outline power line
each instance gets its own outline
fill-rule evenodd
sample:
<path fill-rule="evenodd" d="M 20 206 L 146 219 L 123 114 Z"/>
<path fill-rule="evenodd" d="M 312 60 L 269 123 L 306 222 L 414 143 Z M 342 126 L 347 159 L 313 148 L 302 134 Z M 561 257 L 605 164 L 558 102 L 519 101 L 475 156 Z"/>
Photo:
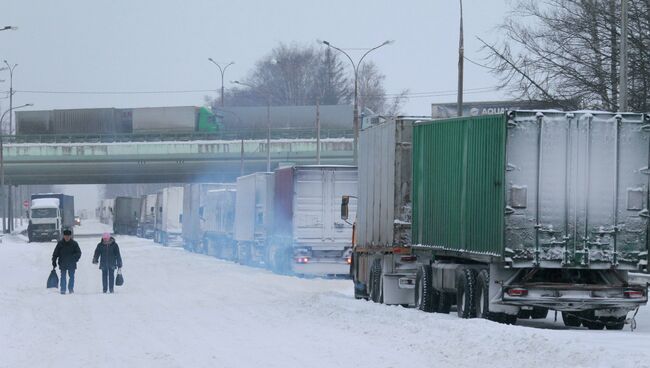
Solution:
<path fill-rule="evenodd" d="M 30 94 L 72 94 L 95 95 L 114 95 L 149 94 L 172 94 L 191 93 L 195 93 L 218 92 L 213 89 L 203 89 L 201 90 L 169 90 L 147 91 L 67 91 L 45 90 L 15 90 L 15 92 L 25 93 Z"/>
<path fill-rule="evenodd" d="M 196 93 L 207 93 L 218 92 L 213 89 L 197 89 L 195 90 L 161 90 L 139 91 L 74 91 L 52 90 L 15 90 L 14 93 L 37 94 L 66 94 L 89 95 L 126 95 L 149 94 L 173 94 Z M 386 93 L 381 96 L 388 98 L 402 96 L 410 98 L 421 98 L 432 97 L 451 96 L 456 94 L 458 90 L 442 90 L 438 91 L 408 92 L 404 94 L 400 93 Z M 497 86 L 489 86 L 485 87 L 478 87 L 465 89 L 464 93 L 469 94 L 484 93 L 498 90 Z M 363 95 L 363 97 L 375 97 L 379 95 Z M 5 91 L 1 93 L 9 93 Z"/>

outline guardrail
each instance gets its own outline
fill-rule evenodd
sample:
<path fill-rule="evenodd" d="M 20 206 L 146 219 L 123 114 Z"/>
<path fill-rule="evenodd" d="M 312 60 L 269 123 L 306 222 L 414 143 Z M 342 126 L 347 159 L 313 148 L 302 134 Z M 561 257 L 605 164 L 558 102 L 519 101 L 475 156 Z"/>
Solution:
<path fill-rule="evenodd" d="M 0 136 L 4 143 L 103 143 L 126 142 L 150 142 L 210 140 L 236 140 L 267 139 L 267 130 L 243 130 L 241 131 L 207 132 L 173 133 L 127 133 L 105 134 L 64 134 L 4 135 Z M 303 139 L 316 138 L 316 129 L 301 129 L 283 128 L 271 130 L 271 139 Z M 321 129 L 320 138 L 353 138 L 353 129 Z"/>

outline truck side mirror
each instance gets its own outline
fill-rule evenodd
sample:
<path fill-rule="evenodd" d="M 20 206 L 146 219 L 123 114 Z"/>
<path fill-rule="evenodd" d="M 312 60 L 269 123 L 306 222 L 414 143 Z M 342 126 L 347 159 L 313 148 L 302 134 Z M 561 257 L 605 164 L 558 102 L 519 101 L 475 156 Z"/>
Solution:
<path fill-rule="evenodd" d="M 199 216 L 202 220 L 204 217 L 204 207 L 200 207 L 199 210 Z"/>
<path fill-rule="evenodd" d="M 183 219 L 183 214 L 180 214 L 179 217 L 179 223 L 181 223 L 182 225 Z"/>
<path fill-rule="evenodd" d="M 154 213 L 154 209 L 153 205 L 150 209 L 150 211 L 153 215 Z"/>
<path fill-rule="evenodd" d="M 342 220 L 347 220 L 349 215 L 349 196 L 345 195 L 343 197 L 342 195 L 341 206 L 341 213 L 340 215 Z"/>

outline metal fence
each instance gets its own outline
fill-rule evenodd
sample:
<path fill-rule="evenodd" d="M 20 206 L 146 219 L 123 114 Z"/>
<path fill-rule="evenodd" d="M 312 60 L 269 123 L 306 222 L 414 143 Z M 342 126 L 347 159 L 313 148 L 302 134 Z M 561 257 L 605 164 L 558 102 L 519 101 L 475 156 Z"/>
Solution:
<path fill-rule="evenodd" d="M 214 140 L 267 139 L 267 130 L 243 130 L 241 131 L 206 132 L 176 133 L 145 133 L 87 134 L 50 134 L 28 135 L 6 135 L 0 136 L 4 143 L 85 143 L 142 142 Z M 316 138 L 316 131 L 312 129 L 299 129 L 283 128 L 271 130 L 271 139 L 303 139 Z M 321 129 L 320 138 L 352 138 L 354 133 L 352 129 Z"/>

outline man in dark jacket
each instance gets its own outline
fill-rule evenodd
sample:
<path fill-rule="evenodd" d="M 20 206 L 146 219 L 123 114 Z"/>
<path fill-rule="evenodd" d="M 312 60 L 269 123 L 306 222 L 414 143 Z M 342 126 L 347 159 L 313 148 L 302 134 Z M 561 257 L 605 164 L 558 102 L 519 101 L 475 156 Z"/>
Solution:
<path fill-rule="evenodd" d="M 70 294 L 74 293 L 74 286 L 76 265 L 81 256 L 81 251 L 77 242 L 72 239 L 72 232 L 68 229 L 63 230 L 63 239 L 58 242 L 52 256 L 52 262 L 53 268 L 56 268 L 57 260 L 61 273 L 61 279 L 60 283 L 61 289 L 61 294 L 66 294 L 66 272 L 69 277 L 69 281 L 67 285 L 67 289 Z"/>
<path fill-rule="evenodd" d="M 104 233 L 102 237 L 102 241 L 98 244 L 94 253 L 93 261 L 94 265 L 99 263 L 99 267 L 102 271 L 102 284 L 104 294 L 109 290 L 112 294 L 114 291 L 114 270 L 122 267 L 122 261 L 118 245 L 113 237 L 111 237 L 109 233 Z"/>

